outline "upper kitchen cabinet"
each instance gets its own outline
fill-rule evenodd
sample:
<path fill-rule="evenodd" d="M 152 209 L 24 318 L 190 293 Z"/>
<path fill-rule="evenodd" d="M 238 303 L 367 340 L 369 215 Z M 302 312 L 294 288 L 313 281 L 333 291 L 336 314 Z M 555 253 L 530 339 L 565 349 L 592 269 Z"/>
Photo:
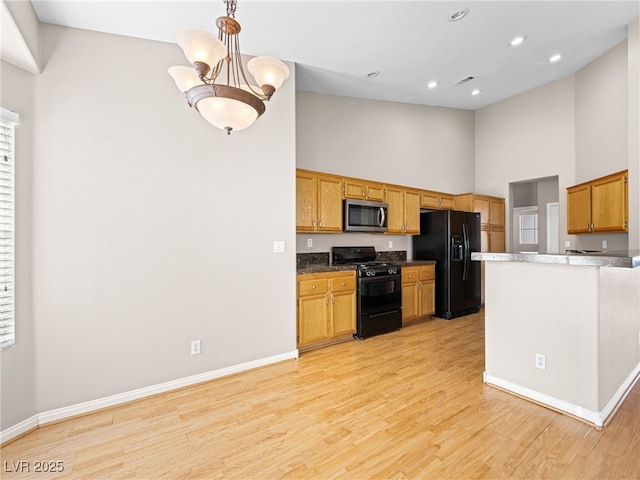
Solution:
<path fill-rule="evenodd" d="M 567 230 L 569 234 L 608 232 L 628 232 L 628 170 L 616 173 L 567 188 Z"/>
<path fill-rule="evenodd" d="M 386 185 L 386 196 L 388 207 L 388 228 L 387 233 L 394 234 L 416 234 L 420 233 L 420 194 L 419 190 L 405 188 L 401 186 Z"/>
<path fill-rule="evenodd" d="M 345 178 L 343 181 L 343 197 L 346 198 L 360 199 L 370 201 L 384 202 L 386 199 L 384 184 L 351 178 Z"/>
<path fill-rule="evenodd" d="M 453 195 L 439 192 L 422 190 L 421 193 L 421 207 L 428 209 L 454 209 L 455 196 Z"/>
<path fill-rule="evenodd" d="M 315 232 L 338 233 L 342 232 L 342 180 L 338 177 L 301 170 L 297 170 L 296 175 L 296 232 Z"/>
<path fill-rule="evenodd" d="M 481 250 L 484 252 L 504 252 L 506 247 L 505 242 L 505 199 L 498 197 L 469 193 L 455 196 L 454 206 L 458 210 L 480 213 L 481 229 Z"/>
<path fill-rule="evenodd" d="M 459 210 L 480 213 L 481 225 L 486 226 L 505 227 L 505 201 L 503 198 L 470 193 L 455 196 L 454 204 L 456 210 Z"/>

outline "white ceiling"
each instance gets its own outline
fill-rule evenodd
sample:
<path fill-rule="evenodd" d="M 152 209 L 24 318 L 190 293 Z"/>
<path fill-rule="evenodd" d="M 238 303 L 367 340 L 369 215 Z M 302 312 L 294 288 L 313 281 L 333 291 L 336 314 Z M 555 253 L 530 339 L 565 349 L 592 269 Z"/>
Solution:
<path fill-rule="evenodd" d="M 627 24 L 640 15 L 639 1 L 395 1 L 318 1 L 294 0 L 279 2 L 263 0 L 238 0 L 236 18 L 241 24 L 240 43 L 243 54 L 273 56 L 296 63 L 297 90 L 410 103 L 470 109 L 476 109 L 572 74 L 626 38 Z M 90 30 L 175 43 L 175 32 L 180 29 L 200 29 L 216 32 L 215 19 L 225 14 L 224 0 L 178 1 L 150 0 L 129 1 L 115 0 L 34 0 L 33 5 L 40 21 Z M 469 8 L 468 16 L 457 22 L 448 21 L 451 13 Z M 527 35 L 526 41 L 517 48 L 508 45 L 516 35 Z M 548 57 L 559 52 L 564 56 L 558 63 L 548 63 Z M 455 83 L 468 75 L 476 77 L 462 86 Z M 436 89 L 427 89 L 426 82 L 436 79 L 439 83 Z M 365 73 L 379 71 L 378 78 L 366 79 Z M 471 96 L 469 92 L 476 87 L 482 91 L 478 96 Z"/>

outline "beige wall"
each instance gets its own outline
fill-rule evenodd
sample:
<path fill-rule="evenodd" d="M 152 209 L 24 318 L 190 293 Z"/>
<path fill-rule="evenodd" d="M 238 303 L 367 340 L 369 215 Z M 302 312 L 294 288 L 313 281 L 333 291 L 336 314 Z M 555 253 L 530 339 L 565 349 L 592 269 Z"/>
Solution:
<path fill-rule="evenodd" d="M 575 129 L 576 161 L 575 182 L 580 183 L 595 178 L 626 169 L 628 160 L 627 150 L 628 124 L 627 107 L 628 103 L 627 74 L 627 42 L 625 41 L 598 58 L 575 74 Z"/>
<path fill-rule="evenodd" d="M 629 207 L 630 211 L 629 222 L 629 249 L 640 250 L 640 17 L 630 23 L 628 30 L 628 148 L 629 190 Z"/>
<path fill-rule="evenodd" d="M 575 156 L 574 129 L 574 80 L 572 76 L 506 100 L 480 110 L 476 111 L 476 191 L 506 198 L 506 210 L 510 212 L 509 183 L 558 176 L 559 189 L 562 193 L 566 187 L 574 183 Z M 561 247 L 566 239 L 566 196 L 560 194 Z M 506 215 L 507 231 L 510 227 L 510 215 Z"/>
<path fill-rule="evenodd" d="M 19 263 L 18 276 L 32 275 L 33 340 L 24 334 L 23 319 L 19 316 L 16 352 L 3 352 L 3 383 L 21 380 L 23 373 L 15 362 L 5 361 L 21 351 L 35 363 L 35 383 L 31 392 L 3 392 L 3 428 L 24 417 L 22 395 L 35 398 L 35 412 L 42 412 L 201 373 L 295 351 L 295 76 L 291 77 L 268 105 L 267 112 L 252 128 L 229 136 L 206 123 L 185 101 L 166 71 L 170 65 L 187 63 L 176 45 L 42 24 L 44 73 L 22 84 L 24 74 L 3 69 L 3 95 L 24 99 L 14 106 L 19 113 L 29 112 L 31 97 L 36 99 L 33 116 L 25 115 L 22 127 L 33 151 L 31 170 L 22 181 L 34 186 L 31 216 L 18 212 L 17 226 L 32 221 L 32 266 Z M 194 357 L 189 354 L 190 340 L 201 339 L 202 354 Z M 287 253 L 273 254 L 273 240 L 285 240 Z"/>
<path fill-rule="evenodd" d="M 20 113 L 20 123 L 15 132 L 16 136 L 15 204 L 16 208 L 15 235 L 16 248 L 15 295 L 16 334 L 17 340 L 15 347 L 0 352 L 0 428 L 4 429 L 33 415 L 35 411 L 36 395 L 36 379 L 34 338 L 34 307 L 31 294 L 33 287 L 33 217 L 34 197 L 33 172 L 34 159 L 33 154 L 33 134 L 35 126 L 35 106 L 34 91 L 35 76 L 3 61 L 0 65 L 0 99 L 2 107 Z"/>
<path fill-rule="evenodd" d="M 566 234 L 566 188 L 574 184 L 631 167 L 628 152 L 628 136 L 631 131 L 628 118 L 627 42 L 625 41 L 600 57 L 574 75 L 490 106 L 476 112 L 476 191 L 507 197 L 509 183 L 558 175 L 559 181 L 561 251 L 567 239 L 573 248 L 601 249 L 603 240 L 607 240 L 607 250 L 627 250 L 629 236 L 625 234 L 571 235 Z M 630 216 L 638 215 L 639 210 L 630 203 Z M 635 192 L 639 183 L 632 181 L 629 188 Z"/>
<path fill-rule="evenodd" d="M 468 110 L 433 107 L 298 92 L 296 99 L 297 167 L 421 188 L 457 193 L 474 191 L 474 113 Z"/>

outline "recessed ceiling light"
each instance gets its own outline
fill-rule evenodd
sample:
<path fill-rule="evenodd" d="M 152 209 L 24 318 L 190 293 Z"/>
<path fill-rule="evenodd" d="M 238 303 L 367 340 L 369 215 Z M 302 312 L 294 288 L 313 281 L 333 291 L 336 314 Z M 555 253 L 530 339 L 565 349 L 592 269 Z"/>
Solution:
<path fill-rule="evenodd" d="M 430 81 L 427 85 L 428 88 L 431 89 L 435 88 L 438 84 L 438 82 L 434 80 L 435 81 Z"/>
<path fill-rule="evenodd" d="M 555 54 L 549 58 L 549 62 L 553 63 L 559 61 L 562 57 L 562 55 L 560 54 Z"/>
<path fill-rule="evenodd" d="M 481 91 L 480 89 L 474 89 L 474 90 L 470 92 L 470 95 L 474 96 L 478 95 Z"/>
<path fill-rule="evenodd" d="M 370 72 L 369 72 L 364 75 L 366 79 L 367 78 L 374 78 L 380 75 L 380 71 L 372 71 Z"/>
<path fill-rule="evenodd" d="M 516 46 L 520 45 L 525 41 L 527 37 L 525 36 L 517 36 L 510 42 L 510 46 Z"/>
<path fill-rule="evenodd" d="M 470 10 L 467 8 L 460 10 L 453 13 L 449 16 L 448 21 L 453 22 L 458 21 L 465 17 L 469 12 L 469 11 Z"/>

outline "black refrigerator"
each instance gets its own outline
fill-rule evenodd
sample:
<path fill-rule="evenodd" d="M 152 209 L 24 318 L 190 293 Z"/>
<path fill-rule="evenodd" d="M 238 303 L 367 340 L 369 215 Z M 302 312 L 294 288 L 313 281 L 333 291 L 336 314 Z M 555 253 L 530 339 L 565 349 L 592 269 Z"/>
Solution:
<path fill-rule="evenodd" d="M 481 262 L 470 260 L 471 252 L 481 252 L 480 223 L 480 214 L 476 213 L 448 210 L 441 210 L 420 213 L 420 235 L 413 236 L 413 260 L 435 260 L 436 279 L 435 284 L 435 316 L 448 319 L 479 311 L 481 303 Z"/>

